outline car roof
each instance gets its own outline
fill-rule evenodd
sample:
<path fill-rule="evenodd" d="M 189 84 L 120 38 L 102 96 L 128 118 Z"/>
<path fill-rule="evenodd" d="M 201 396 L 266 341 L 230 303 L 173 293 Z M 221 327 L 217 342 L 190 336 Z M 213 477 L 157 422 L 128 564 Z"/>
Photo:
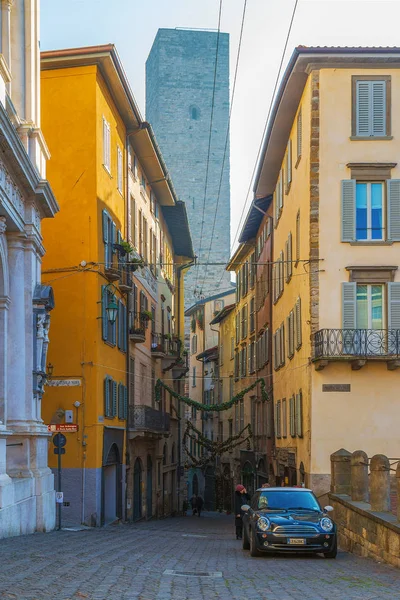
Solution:
<path fill-rule="evenodd" d="M 264 491 L 274 491 L 287 492 L 291 491 L 302 492 L 312 492 L 312 490 L 311 489 L 300 487 L 302 488 L 294 487 L 261 487 L 263 488 L 259 488 L 255 491 L 259 492 Z"/>

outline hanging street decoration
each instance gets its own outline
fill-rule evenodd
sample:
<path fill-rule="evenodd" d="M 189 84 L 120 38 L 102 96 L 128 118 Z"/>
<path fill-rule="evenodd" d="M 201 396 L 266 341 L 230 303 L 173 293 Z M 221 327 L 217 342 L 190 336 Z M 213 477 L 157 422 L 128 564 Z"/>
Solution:
<path fill-rule="evenodd" d="M 265 382 L 263 378 L 258 378 L 253 384 L 242 390 L 228 401 L 218 404 L 204 404 L 185 396 L 180 395 L 165 383 L 159 379 L 157 380 L 155 388 L 156 401 L 160 403 L 161 397 L 161 389 L 163 388 L 171 394 L 171 396 L 198 410 L 201 410 L 205 412 L 218 412 L 227 410 L 243 399 L 245 395 L 252 390 L 259 384 L 261 391 L 261 399 L 263 402 L 268 401 L 269 397 L 266 388 Z"/>
<path fill-rule="evenodd" d="M 247 450 L 251 450 L 250 441 L 253 436 L 250 423 L 234 436 L 230 436 L 227 440 L 214 442 L 205 436 L 188 420 L 183 438 L 183 442 L 187 456 L 191 461 L 191 465 L 187 459 L 184 465 L 187 469 L 193 467 L 205 468 L 218 456 L 231 451 L 237 446 L 246 443 L 247 445 Z M 203 456 L 195 457 L 189 450 L 187 443 L 188 438 L 197 443 L 204 448 L 205 452 Z M 248 434 L 245 438 L 242 437 L 247 430 Z"/>

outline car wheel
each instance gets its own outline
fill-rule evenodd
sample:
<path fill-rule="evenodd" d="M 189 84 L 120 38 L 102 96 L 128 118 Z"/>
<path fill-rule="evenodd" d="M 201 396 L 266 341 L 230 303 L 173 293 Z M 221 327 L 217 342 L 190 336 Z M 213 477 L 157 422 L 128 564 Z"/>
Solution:
<path fill-rule="evenodd" d="M 250 545 L 247 532 L 246 527 L 243 527 L 242 546 L 243 550 L 248 550 L 250 549 Z"/>
<path fill-rule="evenodd" d="M 251 527 L 249 531 L 250 539 L 249 547 L 250 549 L 250 554 L 253 558 L 254 557 L 260 556 L 260 552 L 257 547 L 256 544 L 256 539 L 254 530 L 251 530 Z"/>
<path fill-rule="evenodd" d="M 324 553 L 324 557 L 326 558 L 335 559 L 337 555 L 337 538 L 335 537 L 334 545 L 333 546 L 331 551 Z"/>

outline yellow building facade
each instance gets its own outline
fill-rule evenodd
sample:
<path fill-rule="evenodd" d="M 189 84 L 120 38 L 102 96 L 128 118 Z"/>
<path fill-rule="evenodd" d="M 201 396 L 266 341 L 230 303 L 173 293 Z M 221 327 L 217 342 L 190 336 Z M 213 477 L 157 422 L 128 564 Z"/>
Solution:
<path fill-rule="evenodd" d="M 287 483 L 304 483 L 322 494 L 330 489 L 330 454 L 343 447 L 350 451 L 363 447 L 371 457 L 377 452 L 397 457 L 398 447 L 395 426 L 400 412 L 393 401 L 399 383 L 398 352 L 400 279 L 398 273 L 399 212 L 400 204 L 399 168 L 396 161 L 398 121 L 393 102 L 399 82 L 398 54 L 383 57 L 380 49 L 327 49 L 299 47 L 293 54 L 272 113 L 254 187 L 257 199 L 274 193 L 273 308 L 274 398 L 277 470 Z"/>
<path fill-rule="evenodd" d="M 114 46 L 103 46 L 42 53 L 42 94 L 43 126 L 52 149 L 52 160 L 48 171 L 53 187 L 59 192 L 61 209 L 54 226 L 45 228 L 43 233 L 48 250 L 43 266 L 44 278 L 52 282 L 57 300 L 49 361 L 52 365 L 52 375 L 43 409 L 45 422 L 59 424 L 72 421 L 80 427 L 77 433 L 68 433 L 63 465 L 64 522 L 99 525 L 125 517 L 129 519 L 154 516 L 159 510 L 157 500 L 161 495 L 161 475 L 156 466 L 163 463 L 161 441 L 174 436 L 166 416 L 167 406 L 155 406 L 154 384 L 157 377 L 164 376 L 160 359 L 152 354 L 163 283 L 168 276 L 180 282 L 171 281 L 169 305 L 174 314 L 178 336 L 183 329 L 183 307 L 183 268 L 177 268 L 175 261 L 182 265 L 191 260 L 192 251 L 184 204 L 178 203 L 150 127 L 141 117 Z M 133 469 L 139 450 L 132 440 L 148 431 L 150 421 L 154 423 L 153 442 L 147 465 L 141 464 L 140 477 L 134 480 Z M 175 221 L 182 222 L 183 240 L 174 245 L 172 229 Z M 150 417 L 134 411 L 139 403 L 158 413 Z M 143 473 L 150 467 L 147 480 Z M 51 452 L 53 469 L 56 464 Z"/>

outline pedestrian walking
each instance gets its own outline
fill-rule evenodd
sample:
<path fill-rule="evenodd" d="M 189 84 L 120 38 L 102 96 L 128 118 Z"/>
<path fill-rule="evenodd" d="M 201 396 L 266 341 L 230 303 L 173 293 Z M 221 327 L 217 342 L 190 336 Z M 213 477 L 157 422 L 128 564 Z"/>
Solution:
<path fill-rule="evenodd" d="M 187 514 L 188 507 L 188 503 L 186 499 L 183 502 L 182 508 L 183 516 L 186 516 Z"/>
<path fill-rule="evenodd" d="M 197 495 L 196 506 L 198 517 L 200 517 L 202 508 L 204 503 L 202 497 Z"/>
<path fill-rule="evenodd" d="M 243 485 L 239 484 L 236 486 L 235 497 L 235 519 L 236 535 L 236 539 L 242 539 L 243 522 L 242 519 L 244 513 L 241 507 L 245 504 L 249 503 L 250 497 L 247 493 L 246 489 Z"/>
<path fill-rule="evenodd" d="M 192 516 L 194 516 L 196 514 L 197 510 L 197 495 L 195 494 L 193 494 L 190 500 L 190 502 L 192 510 Z"/>

